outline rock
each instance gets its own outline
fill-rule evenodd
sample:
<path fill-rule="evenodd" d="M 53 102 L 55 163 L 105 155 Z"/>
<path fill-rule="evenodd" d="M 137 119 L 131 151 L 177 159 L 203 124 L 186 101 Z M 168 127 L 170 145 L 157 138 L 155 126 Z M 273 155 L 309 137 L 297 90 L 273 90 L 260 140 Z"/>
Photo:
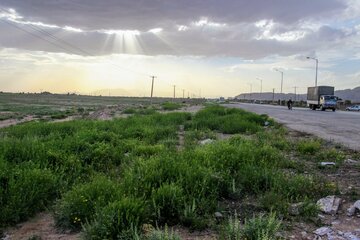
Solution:
<path fill-rule="evenodd" d="M 222 219 L 224 217 L 222 213 L 218 212 L 214 212 L 216 213 L 214 214 L 217 219 Z"/>
<path fill-rule="evenodd" d="M 350 232 L 347 232 L 342 235 L 346 238 L 344 239 L 351 240 L 360 240 L 360 238 L 359 238 Z"/>
<path fill-rule="evenodd" d="M 334 220 L 336 221 L 332 221 L 331 224 L 332 225 L 339 225 L 341 222 L 338 220 Z"/>
<path fill-rule="evenodd" d="M 214 142 L 214 140 L 210 139 L 206 139 L 201 141 L 200 142 L 201 145 L 205 145 L 210 144 Z"/>
<path fill-rule="evenodd" d="M 313 232 L 315 234 L 319 236 L 324 236 L 332 232 L 332 229 L 328 227 L 322 227 L 320 228 L 319 228 Z"/>
<path fill-rule="evenodd" d="M 291 204 L 289 207 L 288 211 L 290 215 L 296 216 L 300 214 L 300 211 L 304 204 L 305 203 L 301 202 L 299 203 Z"/>
<path fill-rule="evenodd" d="M 320 165 L 323 166 L 334 166 L 337 165 L 333 162 L 321 162 Z"/>
<path fill-rule="evenodd" d="M 264 122 L 264 126 L 269 126 L 270 124 L 270 122 L 266 121 Z"/>
<path fill-rule="evenodd" d="M 356 211 L 360 211 L 360 200 L 357 200 L 349 209 L 348 207 L 347 214 L 348 216 L 352 216 L 355 215 Z"/>
<path fill-rule="evenodd" d="M 328 196 L 326 197 L 321 199 L 317 201 L 317 204 L 322 212 L 329 214 L 336 214 L 339 208 L 341 200 L 340 198 L 333 196 Z"/>
<path fill-rule="evenodd" d="M 350 164 L 357 164 L 358 162 L 358 161 L 350 159 L 348 159 L 344 161 L 345 163 Z"/>

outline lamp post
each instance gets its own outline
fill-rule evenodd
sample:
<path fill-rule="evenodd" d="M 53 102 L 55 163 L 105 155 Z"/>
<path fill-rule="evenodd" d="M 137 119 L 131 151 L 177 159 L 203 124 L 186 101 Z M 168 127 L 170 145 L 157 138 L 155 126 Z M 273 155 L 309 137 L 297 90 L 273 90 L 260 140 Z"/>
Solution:
<path fill-rule="evenodd" d="M 285 72 L 278 70 L 280 69 L 276 69 L 274 70 L 281 73 L 281 92 L 280 92 L 282 95 L 283 91 L 283 73 Z"/>
<path fill-rule="evenodd" d="M 259 78 L 256 79 L 261 81 L 259 82 L 261 83 L 260 86 L 260 100 L 262 100 L 262 87 L 263 79 Z"/>
<path fill-rule="evenodd" d="M 315 86 L 317 86 L 317 82 L 318 70 L 318 59 L 316 58 L 311 57 L 307 57 L 307 59 L 311 59 L 316 61 L 316 71 L 315 82 Z"/>

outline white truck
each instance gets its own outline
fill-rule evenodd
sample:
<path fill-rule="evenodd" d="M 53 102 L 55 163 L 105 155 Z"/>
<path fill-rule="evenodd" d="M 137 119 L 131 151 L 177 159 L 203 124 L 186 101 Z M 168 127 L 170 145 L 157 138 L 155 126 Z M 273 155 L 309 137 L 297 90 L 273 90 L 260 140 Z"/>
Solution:
<path fill-rule="evenodd" d="M 307 106 L 311 109 L 313 110 L 320 109 L 324 111 L 327 109 L 332 109 L 330 110 L 335 111 L 337 106 L 337 102 L 338 98 L 334 95 L 334 87 L 330 86 L 319 86 L 315 87 L 308 87 L 307 100 Z"/>

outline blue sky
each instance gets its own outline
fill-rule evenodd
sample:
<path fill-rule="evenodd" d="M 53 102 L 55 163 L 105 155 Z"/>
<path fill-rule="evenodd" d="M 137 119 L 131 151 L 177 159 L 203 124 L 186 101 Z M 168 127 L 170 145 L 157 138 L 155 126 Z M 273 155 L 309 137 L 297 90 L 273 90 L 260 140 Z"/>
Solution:
<path fill-rule="evenodd" d="M 191 95 L 199 95 L 200 89 L 203 97 L 233 96 L 248 91 L 251 83 L 254 91 L 260 90 L 259 78 L 263 79 L 263 91 L 280 91 L 280 73 L 273 70 L 277 68 L 284 72 L 284 92 L 292 92 L 294 87 L 299 87 L 299 92 L 305 92 L 306 87 L 314 84 L 315 74 L 315 61 L 306 59 L 307 56 L 319 58 L 319 84 L 333 85 L 338 89 L 352 88 L 360 86 L 360 71 L 359 67 L 360 53 L 360 2 L 356 0 L 284 0 L 226 0 L 222 1 L 210 0 L 150 0 L 108 0 L 104 1 L 88 0 L 1 0 L 0 5 L 0 32 L 4 33 L 0 39 L 0 83 L 3 91 L 20 92 L 35 92 L 41 89 L 53 92 L 71 92 L 90 93 L 103 89 L 109 89 L 116 95 L 148 96 L 150 86 L 150 75 L 157 75 L 155 96 L 172 96 L 172 85 L 177 85 L 178 95 L 182 95 L 182 90 Z"/>

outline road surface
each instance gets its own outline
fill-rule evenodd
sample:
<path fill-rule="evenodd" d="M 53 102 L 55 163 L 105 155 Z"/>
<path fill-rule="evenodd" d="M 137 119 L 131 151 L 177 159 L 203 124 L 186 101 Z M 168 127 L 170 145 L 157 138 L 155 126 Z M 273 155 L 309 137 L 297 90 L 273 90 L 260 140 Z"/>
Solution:
<path fill-rule="evenodd" d="M 315 111 L 305 108 L 295 108 L 291 111 L 284 106 L 278 106 L 254 104 L 238 103 L 226 104 L 227 107 L 231 107 L 240 108 L 260 114 L 267 114 L 278 122 L 284 124 L 289 128 L 298 131 L 304 132 L 315 135 L 321 138 L 339 143 L 353 150 L 360 151 L 360 112 L 352 112 L 338 111 L 334 112 L 330 111 Z"/>

